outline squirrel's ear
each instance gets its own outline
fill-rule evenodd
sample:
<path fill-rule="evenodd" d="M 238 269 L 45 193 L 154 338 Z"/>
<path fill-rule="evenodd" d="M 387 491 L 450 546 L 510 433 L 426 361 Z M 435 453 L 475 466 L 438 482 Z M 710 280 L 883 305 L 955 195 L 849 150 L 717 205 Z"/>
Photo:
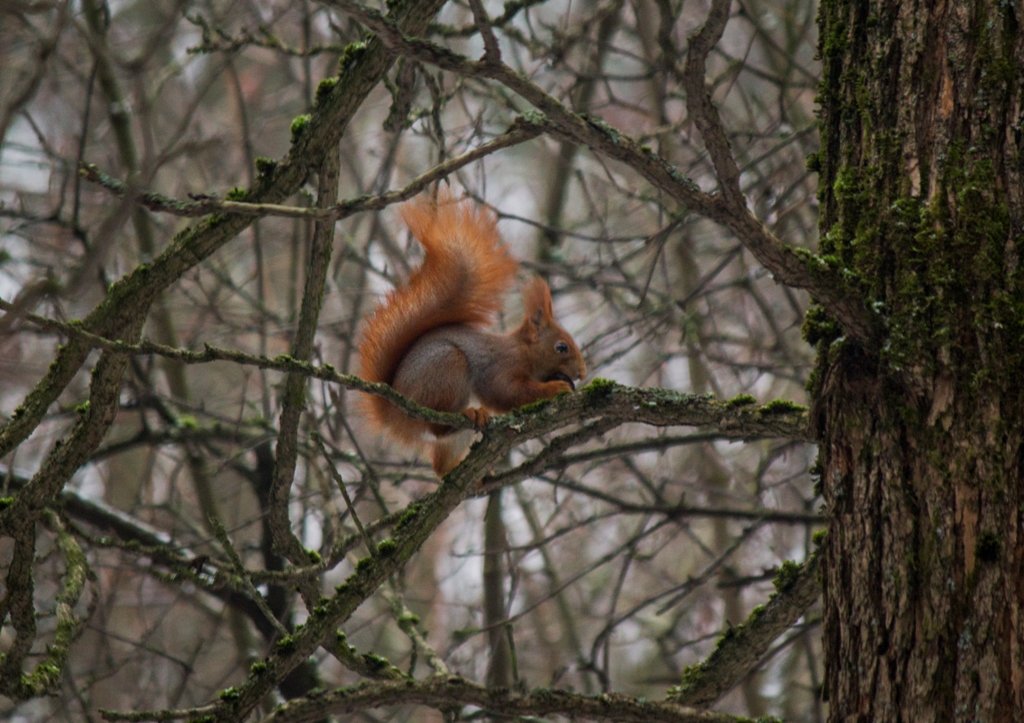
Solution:
<path fill-rule="evenodd" d="M 524 322 L 528 320 L 539 326 L 543 321 L 553 320 L 552 300 L 550 290 L 546 282 L 539 277 L 535 277 L 524 289 L 523 295 L 524 307 Z"/>

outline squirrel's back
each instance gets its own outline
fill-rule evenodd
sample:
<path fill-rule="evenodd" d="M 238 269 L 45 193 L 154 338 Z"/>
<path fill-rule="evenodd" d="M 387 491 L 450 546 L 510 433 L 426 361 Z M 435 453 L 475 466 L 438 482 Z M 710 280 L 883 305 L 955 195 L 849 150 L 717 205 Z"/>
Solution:
<path fill-rule="evenodd" d="M 403 220 L 425 249 L 424 263 L 413 272 L 407 283 L 394 289 L 368 319 L 359 344 L 360 374 L 366 381 L 391 383 L 401 359 L 422 335 L 438 327 L 458 324 L 479 328 L 489 325 L 502 306 L 503 295 L 514 281 L 518 266 L 499 239 L 494 216 L 483 208 L 464 201 L 455 201 L 445 194 L 436 201 L 422 198 L 406 203 L 401 210 Z M 365 407 L 371 423 L 378 427 L 387 427 L 399 436 L 409 438 L 419 434 L 419 429 L 395 407 L 381 397 L 369 396 Z"/>

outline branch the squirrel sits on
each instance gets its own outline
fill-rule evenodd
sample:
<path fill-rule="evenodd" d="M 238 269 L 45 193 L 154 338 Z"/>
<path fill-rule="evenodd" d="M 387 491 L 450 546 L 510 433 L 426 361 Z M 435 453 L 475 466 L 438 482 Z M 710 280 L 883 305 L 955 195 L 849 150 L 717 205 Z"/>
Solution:
<path fill-rule="evenodd" d="M 421 197 L 406 204 L 400 209 L 404 222 L 425 249 L 425 259 L 404 285 L 397 287 L 368 318 L 359 343 L 360 375 L 368 381 L 387 383 L 404 396 L 430 409 L 463 413 L 480 430 L 492 415 L 575 389 L 574 381 L 585 377 L 585 360 L 571 336 L 554 318 L 550 289 L 544 280 L 534 277 L 523 289 L 524 319 L 518 328 L 504 335 L 486 331 L 502 306 L 502 297 L 513 283 L 519 266 L 499 239 L 494 216 L 483 208 L 442 193 L 437 200 Z M 409 446 L 425 443 L 432 448 L 432 465 L 438 476 L 443 476 L 459 463 L 468 449 L 471 434 L 459 434 L 450 427 L 413 419 L 382 397 L 367 396 L 363 407 L 372 427 Z"/>

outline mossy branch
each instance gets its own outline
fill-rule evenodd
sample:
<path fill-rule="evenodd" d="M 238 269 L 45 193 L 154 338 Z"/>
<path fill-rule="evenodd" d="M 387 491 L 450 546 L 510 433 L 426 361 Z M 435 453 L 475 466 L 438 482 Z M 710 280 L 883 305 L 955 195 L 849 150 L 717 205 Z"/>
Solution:
<path fill-rule="evenodd" d="M 496 460 L 504 456 L 514 445 L 563 426 L 596 417 L 663 425 L 676 423 L 717 424 L 725 435 L 763 434 L 767 430 L 788 429 L 790 433 L 805 434 L 807 413 L 793 405 L 755 405 L 718 402 L 707 396 L 678 394 L 664 390 L 622 387 L 610 381 L 595 382 L 574 394 L 566 394 L 548 402 L 530 405 L 516 412 L 495 418 L 465 460 L 447 476 L 440 488 L 408 507 L 396 523 L 391 537 L 376 546 L 375 553 L 360 560 L 351 576 L 316 606 L 317 614 L 274 650 L 265 667 L 236 689 L 238 696 L 215 705 L 214 720 L 234 720 L 248 712 L 284 677 L 311 655 L 388 578 L 403 567 L 409 559 L 459 504 L 476 491 L 478 484 Z"/>
<path fill-rule="evenodd" d="M 536 689 L 523 694 L 504 689 L 490 689 L 456 676 L 432 678 L 421 682 L 409 680 L 392 683 L 368 683 L 327 692 L 316 698 L 295 700 L 278 707 L 263 723 L 295 723 L 315 720 L 324 716 L 356 713 L 373 707 L 409 704 L 420 704 L 442 710 L 455 705 L 478 707 L 490 713 L 504 717 L 526 717 L 558 715 L 594 720 L 642 723 L 734 723 L 742 719 L 727 714 L 693 709 L 667 701 L 649 701 L 639 697 L 616 694 L 586 695 L 559 689 Z"/>
<path fill-rule="evenodd" d="M 511 434 L 520 441 L 570 425 L 597 419 L 616 425 L 637 422 L 658 426 L 695 426 L 709 428 L 722 438 L 737 439 L 768 437 L 812 441 L 806 408 L 785 400 L 773 400 L 759 406 L 749 395 L 727 400 L 717 400 L 710 395 L 694 395 L 665 389 L 627 387 L 608 380 L 595 379 L 578 392 L 529 405 L 509 414 L 495 417 L 489 428 Z M 90 345 L 116 352 L 139 355 L 157 354 L 188 364 L 201 364 L 222 361 L 301 375 L 385 398 L 415 418 L 463 429 L 472 428 L 472 423 L 462 415 L 435 411 L 412 402 L 385 384 L 368 382 L 354 375 L 340 373 L 332 365 L 317 365 L 285 355 L 269 357 L 208 345 L 197 351 L 158 344 L 145 339 L 132 343 L 108 339 L 86 331 L 79 324 L 62 322 L 35 315 L 26 315 L 24 319 L 41 327 L 80 338 Z M 0 301 L 0 309 L 9 303 Z"/>
<path fill-rule="evenodd" d="M 757 607 L 744 624 L 728 628 L 713 652 L 706 660 L 685 670 L 681 684 L 671 690 L 670 699 L 687 705 L 704 706 L 714 703 L 736 685 L 758 665 L 772 643 L 784 632 L 791 627 L 821 595 L 821 584 L 819 576 L 819 554 L 816 550 L 802 565 L 787 563 L 783 565 L 776 577 L 776 590 L 765 605 Z"/>
<path fill-rule="evenodd" d="M 52 512 L 47 514 L 48 526 L 55 532 L 57 547 L 64 560 L 64 572 L 60 591 L 55 600 L 55 613 L 56 625 L 52 639 L 46 647 L 46 653 L 30 672 L 17 673 L 25 658 L 14 645 L 0 659 L 0 692 L 16 700 L 23 700 L 52 693 L 62 680 L 71 645 L 86 622 L 74 612 L 85 589 L 89 571 L 86 556 L 72 534 L 66 529 L 58 516 Z M 33 585 L 29 584 L 19 592 L 29 597 L 5 598 L 4 603 L 25 606 L 22 610 L 14 611 L 12 615 L 20 638 L 22 631 L 16 623 L 26 615 L 35 617 L 32 601 Z M 33 561 L 32 547 L 22 547 L 15 543 L 14 557 L 27 554 L 28 560 L 12 560 L 12 568 L 23 568 L 30 572 Z M 32 625 L 28 641 L 35 637 L 35 629 Z"/>
<path fill-rule="evenodd" d="M 629 723 L 738 723 L 746 719 L 722 713 L 694 709 L 669 701 L 650 701 L 639 697 L 616 694 L 586 695 L 559 689 L 535 689 L 526 693 L 520 693 L 505 689 L 490 689 L 457 676 L 435 676 L 420 682 L 410 678 L 396 681 L 370 682 L 295 699 L 277 707 L 262 723 L 296 723 L 319 720 L 328 716 L 356 714 L 377 707 L 403 705 L 422 705 L 445 711 L 454 706 L 471 706 L 504 717 L 529 717 L 559 715 L 590 720 Z M 104 716 L 109 720 L 131 721 L 152 720 L 143 712 L 121 714 L 105 711 Z M 191 713 L 206 712 L 210 709 L 197 709 Z M 232 689 L 233 694 L 238 694 L 240 689 Z"/>

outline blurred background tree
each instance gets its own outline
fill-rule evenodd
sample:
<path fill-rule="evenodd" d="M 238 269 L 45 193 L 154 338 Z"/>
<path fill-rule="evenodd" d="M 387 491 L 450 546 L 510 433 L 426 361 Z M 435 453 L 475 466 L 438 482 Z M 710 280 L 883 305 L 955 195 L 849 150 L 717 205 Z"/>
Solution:
<path fill-rule="evenodd" d="M 431 720 L 479 713 L 684 720 L 688 704 L 734 714 L 821 721 L 821 643 L 813 571 L 782 563 L 810 559 L 821 520 L 804 405 L 814 352 L 800 337 L 808 298 L 758 255 L 757 238 L 810 250 L 817 241 L 816 178 L 804 161 L 817 150 L 815 3 L 781 0 L 698 3 L 678 0 L 570 2 L 299 2 L 41 2 L 0 6 L 0 415 L 0 473 L 3 486 L 0 710 L 17 720 L 98 719 L 101 710 L 259 718 L 286 700 L 279 719 L 315 719 L 348 711 L 368 720 Z M 491 208 L 514 255 L 552 284 L 558 315 L 583 348 L 592 374 L 644 392 L 604 386 L 555 402 L 553 415 L 474 453 L 477 467 L 453 474 L 447 498 L 415 455 L 368 435 L 354 407 L 353 350 L 361 318 L 419 259 L 392 205 L 443 183 Z M 736 186 L 752 217 L 720 201 L 716 140 L 732 151 Z M 428 43 L 407 47 L 373 38 L 395 27 Z M 781 616 L 754 641 L 773 591 Z M 481 493 L 472 470 L 491 469 Z M 309 694 L 343 687 L 346 698 Z M 716 114 L 700 105 L 702 82 Z"/>

